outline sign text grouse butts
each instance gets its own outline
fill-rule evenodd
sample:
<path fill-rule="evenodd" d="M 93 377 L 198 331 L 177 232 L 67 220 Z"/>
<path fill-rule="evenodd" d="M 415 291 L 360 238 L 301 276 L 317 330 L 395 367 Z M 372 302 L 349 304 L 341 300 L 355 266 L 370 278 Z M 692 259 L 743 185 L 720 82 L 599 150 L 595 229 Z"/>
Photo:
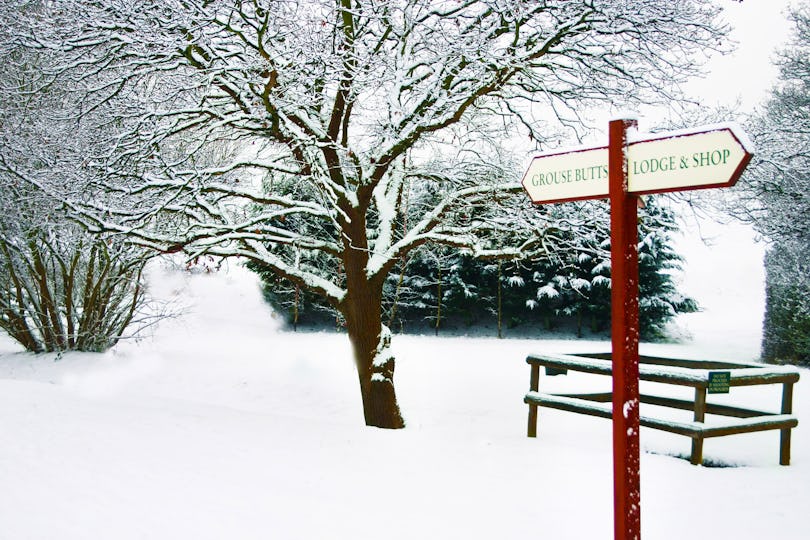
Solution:
<path fill-rule="evenodd" d="M 537 156 L 531 161 L 522 183 L 533 202 L 538 204 L 597 198 L 610 198 L 611 277 L 612 405 L 614 457 L 614 539 L 619 540 L 640 539 L 640 534 L 639 357 L 638 353 L 639 329 L 638 216 L 639 195 L 672 191 L 731 186 L 737 181 L 752 156 L 745 135 L 733 125 L 707 126 L 698 129 L 639 137 L 634 132 L 636 121 L 629 119 L 620 119 L 609 122 L 608 147 L 577 149 Z M 711 389 L 718 392 L 727 391 L 728 372 L 713 372 Z"/>
<path fill-rule="evenodd" d="M 731 125 L 705 128 L 694 132 L 673 132 L 649 136 L 645 139 L 631 142 L 626 149 L 627 163 L 628 192 L 639 194 L 657 193 L 680 190 L 730 186 L 736 182 L 751 157 L 741 142 L 742 135 Z M 608 197 L 608 151 L 607 146 L 544 154 L 534 157 L 522 181 L 523 186 L 534 203 L 559 202 Z"/>

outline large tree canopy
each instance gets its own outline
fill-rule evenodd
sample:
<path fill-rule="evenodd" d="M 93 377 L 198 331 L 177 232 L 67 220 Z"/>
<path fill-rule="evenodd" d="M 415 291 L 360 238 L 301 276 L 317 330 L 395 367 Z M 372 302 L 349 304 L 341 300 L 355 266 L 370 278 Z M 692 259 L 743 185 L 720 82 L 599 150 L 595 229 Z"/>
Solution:
<path fill-rule="evenodd" d="M 81 163 L 91 181 L 73 188 L 70 207 L 92 229 L 123 232 L 136 242 L 162 250 L 244 256 L 324 298 L 343 314 L 354 347 L 367 424 L 388 427 L 403 426 L 392 385 L 394 363 L 380 311 L 385 275 L 410 251 L 430 241 L 466 249 L 478 255 L 516 256 L 533 246 L 553 244 L 553 235 L 516 234 L 504 247 L 502 231 L 514 230 L 520 220 L 499 217 L 494 207 L 518 191 L 515 168 L 502 148 L 510 138 L 528 136 L 542 144 L 549 132 L 543 119 L 576 126 L 579 107 L 678 99 L 678 85 L 697 70 L 706 54 L 723 46 L 724 27 L 717 20 L 719 10 L 710 0 L 684 2 L 593 0 L 174 0 L 42 1 L 23 11 L 27 0 L 4 1 L 2 40 L 7 51 L 22 47 L 46 52 L 53 63 L 43 69 L 41 89 L 58 85 L 72 91 L 75 114 L 60 121 L 74 121 L 78 133 L 114 132 L 102 152 Z M 404 222 L 404 204 L 420 209 L 417 218 Z M 51 190 L 46 179 L 30 170 L 29 180 Z M 103 128 L 85 119 L 90 112 L 105 120 Z M 564 216 L 554 230 L 566 227 Z M 536 213 L 535 224 L 548 214 Z"/>

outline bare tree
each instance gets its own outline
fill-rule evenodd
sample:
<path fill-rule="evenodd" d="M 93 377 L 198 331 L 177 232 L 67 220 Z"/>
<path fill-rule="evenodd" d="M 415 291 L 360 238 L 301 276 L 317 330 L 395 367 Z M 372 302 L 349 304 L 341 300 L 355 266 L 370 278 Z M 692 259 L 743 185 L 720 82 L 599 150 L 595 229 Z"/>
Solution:
<path fill-rule="evenodd" d="M 115 1 L 65 0 L 46 4 L 38 17 L 17 17 L 12 0 L 5 2 L 5 38 L 22 47 L 52 51 L 58 59 L 46 72 L 51 84 L 70 88 L 86 110 L 103 110 L 117 131 L 104 154 L 94 155 L 95 179 L 70 201 L 73 209 L 92 229 L 124 232 L 140 244 L 161 250 L 243 256 L 264 265 L 291 282 L 325 297 L 343 316 L 354 348 L 366 424 L 390 428 L 404 426 L 393 385 L 394 362 L 381 312 L 383 284 L 388 273 L 411 251 L 431 241 L 484 255 L 515 256 L 539 241 L 531 236 L 505 247 L 482 241 L 514 226 L 494 208 L 518 192 L 515 169 L 501 168 L 504 142 L 515 135 L 544 143 L 542 118 L 577 127 L 579 106 L 678 99 L 678 85 L 700 65 L 702 56 L 722 46 L 725 29 L 717 20 L 719 9 L 709 1 L 505 0 L 205 0 Z M 413 182 L 409 214 L 421 203 L 419 219 L 401 227 L 404 188 Z M 211 147 L 234 148 L 229 159 L 211 159 Z M 148 167 L 138 160 L 150 156 Z"/>
<path fill-rule="evenodd" d="M 102 238 L 90 236 L 64 216 L 60 221 L 53 220 L 14 231 L 4 218 L 0 235 L 0 327 L 28 350 L 34 352 L 51 352 L 73 350 L 100 352 L 107 350 L 125 336 L 128 329 L 134 334 L 149 317 L 144 318 L 144 291 L 141 277 L 146 258 L 135 248 L 119 240 L 111 242 Z"/>
<path fill-rule="evenodd" d="M 810 64 L 807 57 L 810 52 L 810 5 L 806 2 L 791 15 L 795 26 L 793 40 L 778 56 L 777 62 L 780 72 L 779 81 L 763 109 L 747 124 L 759 150 L 741 183 L 741 196 L 743 204 L 737 207 L 737 215 L 753 223 L 757 230 L 771 240 L 795 240 L 807 244 L 810 240 L 810 192 Z"/>
<path fill-rule="evenodd" d="M 40 70 L 47 62 L 48 52 L 15 47 L 7 41 L 3 45 L 4 68 L 0 76 L 0 232 L 0 327 L 29 351 L 44 352 L 75 350 L 100 352 L 111 347 L 125 335 L 133 335 L 160 316 L 160 311 L 148 314 L 141 275 L 149 253 L 119 237 L 92 235 L 70 219 L 61 202 L 31 185 L 28 178 L 45 178 L 56 185 L 83 182 L 86 158 L 94 143 L 94 137 L 88 137 L 75 129 L 80 124 L 60 121 L 70 116 L 68 93 L 50 85 Z"/>

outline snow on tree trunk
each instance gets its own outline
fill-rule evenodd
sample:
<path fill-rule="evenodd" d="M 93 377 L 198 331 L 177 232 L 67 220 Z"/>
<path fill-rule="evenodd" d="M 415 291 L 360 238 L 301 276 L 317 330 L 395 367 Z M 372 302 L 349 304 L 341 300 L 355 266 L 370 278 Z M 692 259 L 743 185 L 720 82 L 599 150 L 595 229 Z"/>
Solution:
<path fill-rule="evenodd" d="M 366 425 L 391 429 L 403 428 L 405 424 L 398 405 L 393 378 L 395 362 L 390 350 L 391 336 L 389 329 L 380 323 L 376 338 L 371 339 L 372 333 L 370 326 L 363 332 L 349 336 L 353 344 L 361 391 L 364 415 Z M 377 342 L 373 348 L 368 346 L 373 342 Z"/>
<path fill-rule="evenodd" d="M 405 426 L 397 401 L 393 378 L 395 362 L 390 350 L 391 334 L 388 328 L 383 324 L 381 311 L 382 287 L 363 279 L 362 275 L 352 275 L 354 272 L 346 272 L 350 283 L 356 283 L 348 287 L 348 297 L 343 312 L 349 337 L 352 343 L 361 392 L 366 425 L 383 428 L 398 429 Z"/>

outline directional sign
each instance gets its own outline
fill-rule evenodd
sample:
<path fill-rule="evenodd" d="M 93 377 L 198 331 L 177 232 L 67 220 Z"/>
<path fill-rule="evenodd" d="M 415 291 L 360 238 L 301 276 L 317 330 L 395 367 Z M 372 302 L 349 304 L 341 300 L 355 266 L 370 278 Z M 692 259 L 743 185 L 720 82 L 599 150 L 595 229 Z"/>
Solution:
<path fill-rule="evenodd" d="M 739 128 L 733 125 L 724 125 L 683 132 L 670 132 L 629 144 L 627 149 L 628 169 L 628 192 L 642 194 L 716 187 L 728 187 L 736 183 L 752 156 L 752 146 Z"/>
<path fill-rule="evenodd" d="M 731 186 L 737 181 L 752 155 L 751 146 L 743 132 L 732 123 L 634 138 L 626 147 L 628 193 L 645 194 L 705 188 Z M 534 203 L 560 202 L 608 197 L 608 147 L 576 149 L 539 155 L 533 158 L 521 183 Z"/>
<path fill-rule="evenodd" d="M 535 156 L 521 182 L 534 203 L 545 203 L 598 198 L 610 198 L 611 244 L 611 305 L 612 371 L 613 385 L 612 398 L 614 477 L 614 540 L 638 540 L 640 536 L 639 407 L 640 400 L 638 370 L 639 312 L 638 231 L 637 208 L 640 194 L 729 186 L 735 183 L 752 157 L 752 146 L 739 128 L 729 124 L 641 137 L 635 134 L 635 119 L 617 119 L 609 123 L 609 144 L 605 147 L 575 149 Z M 727 391 L 727 372 L 714 372 L 714 391 Z"/>
<path fill-rule="evenodd" d="M 522 185 L 534 203 L 562 202 L 607 197 L 609 192 L 608 179 L 608 146 L 588 149 L 579 149 L 558 153 L 541 154 L 533 158 L 522 181 Z"/>

